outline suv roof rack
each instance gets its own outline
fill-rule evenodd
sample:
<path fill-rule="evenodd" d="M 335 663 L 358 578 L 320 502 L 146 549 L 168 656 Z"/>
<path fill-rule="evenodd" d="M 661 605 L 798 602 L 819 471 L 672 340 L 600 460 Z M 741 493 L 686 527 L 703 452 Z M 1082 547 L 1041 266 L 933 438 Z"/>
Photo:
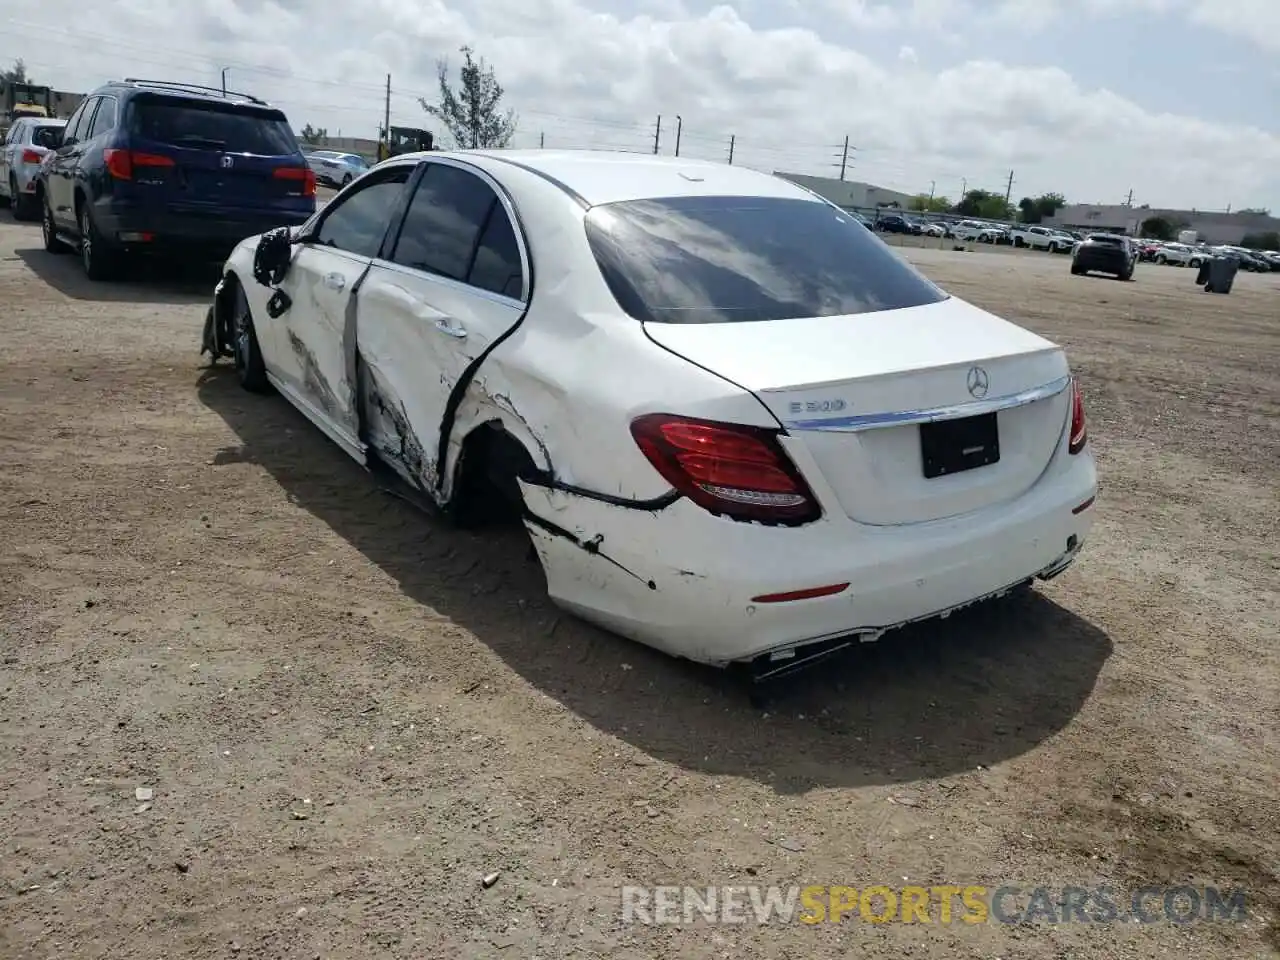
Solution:
<path fill-rule="evenodd" d="M 216 94 L 225 98 L 237 97 L 257 105 L 268 106 L 267 102 L 251 94 L 225 90 L 221 88 L 188 83 L 142 79 L 127 77 L 122 82 L 126 84 L 163 89 L 182 90 L 204 94 Z"/>

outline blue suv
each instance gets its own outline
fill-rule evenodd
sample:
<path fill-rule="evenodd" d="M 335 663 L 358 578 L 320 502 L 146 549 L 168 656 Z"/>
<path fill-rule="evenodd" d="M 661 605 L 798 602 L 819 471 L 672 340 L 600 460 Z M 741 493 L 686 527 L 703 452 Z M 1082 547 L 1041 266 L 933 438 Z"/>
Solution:
<path fill-rule="evenodd" d="M 58 147 L 41 168 L 37 189 L 46 251 L 79 250 L 86 274 L 93 280 L 111 280 L 129 255 L 150 252 L 214 259 L 225 257 L 241 239 L 280 226 L 301 224 L 315 212 L 316 179 L 283 112 L 255 97 L 187 84 L 128 79 L 107 84 L 89 94 L 67 122 Z"/>

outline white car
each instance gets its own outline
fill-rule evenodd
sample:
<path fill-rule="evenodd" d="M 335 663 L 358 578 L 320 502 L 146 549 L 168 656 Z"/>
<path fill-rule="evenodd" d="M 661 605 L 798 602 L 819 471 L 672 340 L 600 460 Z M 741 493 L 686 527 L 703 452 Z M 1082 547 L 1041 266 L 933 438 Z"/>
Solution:
<path fill-rule="evenodd" d="M 1158 264 L 1171 264 L 1179 266 L 1190 266 L 1199 267 L 1204 258 L 1203 254 L 1188 246 L 1178 243 L 1163 243 L 1151 259 Z"/>
<path fill-rule="evenodd" d="M 388 469 L 422 498 L 464 519 L 509 509 L 523 519 L 557 604 L 621 634 L 691 660 L 724 666 L 740 661 L 767 674 L 854 642 L 1055 576 L 1073 562 L 1090 532 L 1097 485 L 1081 394 L 1062 347 L 940 290 L 838 207 L 787 181 L 739 166 L 676 158 L 587 151 L 427 152 L 391 158 L 339 194 L 304 226 L 247 239 L 229 257 L 206 321 L 205 349 L 234 357 L 240 382 L 253 391 L 275 388 L 360 464 Z"/>
<path fill-rule="evenodd" d="M 1070 253 L 1077 242 L 1074 237 L 1061 231 L 1037 225 L 1016 227 L 1012 232 L 1012 240 L 1015 247 L 1029 247 L 1054 253 Z"/>
<path fill-rule="evenodd" d="M 316 175 L 318 181 L 336 187 L 344 187 L 357 178 L 363 175 L 370 168 L 368 163 L 361 155 L 336 151 L 312 151 L 306 158 L 309 166 Z"/>
<path fill-rule="evenodd" d="M 56 146 L 58 137 L 65 126 L 66 120 L 39 117 L 24 117 L 16 120 L 10 128 L 0 149 L 0 196 L 7 200 L 16 220 L 34 219 L 40 213 L 36 190 L 36 176 L 44 160 Z"/>
<path fill-rule="evenodd" d="M 994 243 L 1002 232 L 999 228 L 995 227 L 990 224 L 971 220 L 963 220 L 953 226 L 952 231 L 954 238 L 963 241 L 968 241 Z"/>

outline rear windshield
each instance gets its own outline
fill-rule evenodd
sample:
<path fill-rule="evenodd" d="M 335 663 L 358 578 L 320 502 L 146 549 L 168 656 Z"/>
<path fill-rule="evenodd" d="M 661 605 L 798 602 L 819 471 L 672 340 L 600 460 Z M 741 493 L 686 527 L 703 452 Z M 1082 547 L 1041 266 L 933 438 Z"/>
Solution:
<path fill-rule="evenodd" d="M 292 155 L 298 152 L 297 142 L 283 114 L 275 110 L 253 109 L 238 105 L 193 101 L 136 99 L 131 110 L 130 131 L 149 140 L 189 148 L 272 156 Z"/>
<path fill-rule="evenodd" d="M 820 202 L 803 199 L 720 196 L 636 200 L 605 204 L 592 208 L 586 216 L 587 239 L 605 279 L 622 308 L 638 320 L 672 323 L 743 322 L 866 313 L 942 302 L 948 296 L 891 251 L 881 240 L 847 213 Z"/>

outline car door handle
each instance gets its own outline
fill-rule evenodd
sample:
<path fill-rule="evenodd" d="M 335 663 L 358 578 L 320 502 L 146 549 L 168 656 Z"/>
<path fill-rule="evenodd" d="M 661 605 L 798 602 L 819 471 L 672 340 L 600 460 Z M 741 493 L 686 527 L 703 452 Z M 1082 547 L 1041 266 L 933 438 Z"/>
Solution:
<path fill-rule="evenodd" d="M 346 286 L 345 278 L 342 274 L 334 272 L 326 275 L 324 279 L 325 286 L 336 291 L 342 291 Z"/>
<path fill-rule="evenodd" d="M 458 339 L 464 339 L 467 335 L 467 331 L 461 325 L 456 323 L 450 317 L 445 316 L 436 318 L 433 322 L 436 329 L 441 332 L 451 337 Z"/>
<path fill-rule="evenodd" d="M 388 283 L 379 290 L 399 307 L 419 321 L 431 324 L 438 331 L 456 339 L 464 339 L 467 335 L 465 328 L 448 315 L 433 309 L 403 287 L 392 283 Z"/>

